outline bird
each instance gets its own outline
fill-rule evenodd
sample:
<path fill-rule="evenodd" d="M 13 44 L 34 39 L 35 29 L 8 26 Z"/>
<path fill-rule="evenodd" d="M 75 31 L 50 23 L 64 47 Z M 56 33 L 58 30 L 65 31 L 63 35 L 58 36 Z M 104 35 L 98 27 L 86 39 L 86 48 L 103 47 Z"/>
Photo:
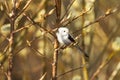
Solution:
<path fill-rule="evenodd" d="M 65 27 L 59 27 L 57 32 L 56 33 L 57 38 L 58 42 L 62 45 L 66 45 L 66 46 L 71 44 L 72 43 L 76 43 L 75 39 L 73 38 L 69 32 L 69 29 Z M 79 46 L 79 45 L 76 44 L 75 46 L 78 50 L 79 48 L 80 53 L 85 53 L 83 54 L 87 57 L 89 57 L 87 53 L 82 50 Z"/>

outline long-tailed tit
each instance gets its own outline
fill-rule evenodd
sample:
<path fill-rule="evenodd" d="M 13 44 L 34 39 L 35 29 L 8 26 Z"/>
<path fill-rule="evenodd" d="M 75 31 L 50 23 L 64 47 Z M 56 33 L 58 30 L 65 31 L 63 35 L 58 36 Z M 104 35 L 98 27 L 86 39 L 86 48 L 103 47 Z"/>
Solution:
<path fill-rule="evenodd" d="M 75 41 L 73 37 L 69 34 L 69 32 L 68 28 L 62 27 L 61 26 L 58 30 L 57 34 L 56 32 L 57 38 L 59 43 L 63 45 L 68 45 L 72 43 L 75 43 Z M 84 53 L 86 57 L 90 57 L 77 45 L 74 46 L 78 49 L 79 49 L 80 52 Z"/>

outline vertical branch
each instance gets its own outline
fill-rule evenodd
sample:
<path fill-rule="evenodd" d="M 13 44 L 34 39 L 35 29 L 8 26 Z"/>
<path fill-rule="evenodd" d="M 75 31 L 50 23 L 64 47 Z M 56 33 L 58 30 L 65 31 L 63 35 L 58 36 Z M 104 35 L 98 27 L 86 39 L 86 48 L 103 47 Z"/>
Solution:
<path fill-rule="evenodd" d="M 56 7 L 55 5 L 56 9 L 56 18 L 57 16 L 56 21 L 57 25 L 60 21 L 61 9 L 61 0 L 55 0 Z"/>
<path fill-rule="evenodd" d="M 12 10 L 10 14 L 11 15 L 8 15 L 10 23 L 10 29 L 9 42 L 9 48 L 8 61 L 8 68 L 6 74 L 8 80 L 12 80 L 12 74 L 13 60 L 14 50 L 15 44 L 14 46 L 15 38 L 15 32 L 14 34 L 15 28 L 15 21 L 19 15 L 21 15 L 24 11 L 29 5 L 32 0 L 29 0 L 22 10 L 18 13 L 16 11 L 16 7 L 17 1 L 16 0 L 12 0 L 12 6 L 13 4 Z"/>
<path fill-rule="evenodd" d="M 111 75 L 108 80 L 114 80 L 115 75 L 116 76 L 120 69 L 120 63 L 119 61 L 116 67 L 112 73 L 111 74 Z"/>
<path fill-rule="evenodd" d="M 105 67 L 108 63 L 113 57 L 116 53 L 112 52 L 105 60 L 105 62 L 104 60 L 93 74 L 91 78 L 89 79 L 91 80 L 95 80 L 95 79 L 102 70 L 104 67 L 104 65 Z M 102 51 L 103 54 L 104 52 L 108 47 L 108 45 L 114 37 L 114 35 L 118 32 L 120 28 L 119 27 L 115 27 L 115 28 L 111 33 L 109 37 L 109 39 L 105 45 Z M 103 55 L 102 53 L 101 55 Z M 101 57 L 101 56 L 100 55 L 100 57 Z M 99 59 L 99 58 L 98 57 L 98 59 Z"/>
<path fill-rule="evenodd" d="M 54 50 L 53 58 L 52 71 L 52 80 L 57 80 L 57 67 L 58 55 L 58 42 L 56 38 L 54 46 L 55 52 Z"/>
<path fill-rule="evenodd" d="M 62 16 L 61 21 L 62 21 L 68 12 L 75 1 L 76 0 L 72 0 L 68 6 L 66 11 L 64 15 Z"/>
<path fill-rule="evenodd" d="M 86 66 L 83 66 L 83 80 L 88 80 L 88 72 Z M 82 55 L 82 65 L 85 65 L 86 63 L 84 57 Z"/>
<path fill-rule="evenodd" d="M 82 36 L 83 40 L 82 38 L 82 44 L 83 50 L 85 50 L 84 37 L 84 31 L 82 29 Z M 84 13 L 82 16 L 82 28 L 84 26 L 85 20 Z M 84 8 L 81 8 L 85 11 L 86 11 L 85 8 L 85 0 L 82 0 L 82 7 Z"/>
<path fill-rule="evenodd" d="M 15 28 L 14 23 L 15 25 L 15 20 L 14 15 L 15 17 L 15 13 L 16 5 L 15 7 L 16 3 L 16 0 L 12 0 L 13 6 L 13 7 L 10 18 L 10 31 L 9 44 L 9 51 L 8 58 L 8 62 L 9 68 L 8 66 L 7 75 L 6 73 L 8 80 L 12 80 L 12 74 L 11 76 L 12 72 L 13 62 L 13 58 L 14 44 L 14 33 L 13 33 Z"/>
<path fill-rule="evenodd" d="M 88 80 L 88 74 L 86 66 L 84 66 L 83 69 L 83 80 Z M 82 39 L 83 37 L 82 42 L 82 46 L 84 52 L 85 50 L 85 40 L 84 31 L 82 29 Z M 85 12 L 86 10 L 85 5 L 86 7 L 85 0 L 82 0 L 82 7 L 84 8 L 82 8 Z M 83 13 L 82 18 L 82 28 L 84 26 L 85 22 L 85 17 Z M 85 59 L 82 55 L 82 64 L 85 65 L 86 64 Z"/>
<path fill-rule="evenodd" d="M 13 56 L 14 44 L 14 32 L 13 34 L 14 28 L 14 21 L 15 23 L 14 19 L 12 20 L 11 18 L 10 25 L 11 23 L 11 28 L 9 42 L 9 50 L 8 61 L 9 65 L 7 73 L 7 76 L 8 80 L 11 80 L 11 76 L 12 68 L 13 61 L 11 60 L 13 60 Z"/>
<path fill-rule="evenodd" d="M 52 80 L 57 80 L 57 69 L 58 55 L 58 42 L 56 36 L 55 38 L 54 51 L 53 58 L 52 71 Z M 55 0 L 56 8 L 56 18 L 57 16 L 56 20 L 56 24 L 57 26 L 55 27 L 60 27 L 58 25 L 60 22 L 61 8 L 61 0 Z"/>

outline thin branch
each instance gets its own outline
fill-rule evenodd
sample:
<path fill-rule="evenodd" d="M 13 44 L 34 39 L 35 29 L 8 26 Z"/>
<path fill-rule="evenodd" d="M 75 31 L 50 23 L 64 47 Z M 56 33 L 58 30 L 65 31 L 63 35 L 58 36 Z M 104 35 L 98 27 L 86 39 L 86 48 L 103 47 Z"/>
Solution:
<path fill-rule="evenodd" d="M 23 8 L 15 17 L 16 18 L 22 14 L 30 4 L 32 0 L 29 0 Z"/>
<path fill-rule="evenodd" d="M 106 60 L 100 64 L 100 65 L 96 71 L 94 73 L 90 79 L 90 80 L 94 80 L 97 75 L 101 72 L 103 68 L 107 65 L 114 55 L 112 55 L 113 53 L 113 51 L 110 55 L 112 56 L 110 57 L 108 56 Z"/>
<path fill-rule="evenodd" d="M 5 40 L 9 41 L 9 38 L 5 36 L 1 33 L 0 34 L 1 36 L 5 38 Z"/>
<path fill-rule="evenodd" d="M 14 12 L 16 9 L 16 0 L 12 0 L 13 10 Z"/>
<path fill-rule="evenodd" d="M 114 80 L 115 75 L 116 76 L 120 69 L 120 63 L 119 61 L 117 65 L 114 69 L 114 70 L 108 80 Z"/>
<path fill-rule="evenodd" d="M 6 76 L 8 80 L 12 80 L 12 69 L 13 69 L 13 55 L 14 55 L 14 47 L 15 47 L 14 42 L 15 42 L 15 38 L 14 38 L 15 37 L 13 32 L 15 30 L 15 21 L 18 15 L 17 15 L 17 13 L 16 13 L 16 0 L 12 0 L 12 5 L 14 6 L 12 8 L 11 14 L 7 16 L 10 16 L 8 18 L 10 22 L 9 49 L 8 50 L 9 51 L 9 54 L 8 54 L 8 64 L 9 65 L 6 73 Z M 10 18 L 9 18 L 10 17 Z"/>
<path fill-rule="evenodd" d="M 59 78 L 69 73 L 80 69 L 84 67 L 84 65 L 81 66 L 73 69 L 72 69 L 61 74 L 56 77 Z"/>
<path fill-rule="evenodd" d="M 97 75 L 101 72 L 105 65 L 107 65 L 110 60 L 111 60 L 114 55 L 113 56 L 113 51 L 105 60 L 105 61 L 101 63 L 97 70 L 95 71 L 90 80 L 94 80 Z M 103 53 L 100 55 L 102 55 L 108 46 L 108 45 L 113 38 L 115 33 L 116 34 L 119 30 L 119 27 L 117 27 L 114 31 L 113 29 L 113 33 L 112 31 L 108 41 L 107 42 L 101 53 Z"/>
<path fill-rule="evenodd" d="M 62 21 L 63 20 L 65 16 L 68 12 L 75 1 L 76 0 L 72 0 L 70 4 L 69 4 L 65 13 L 61 19 L 60 21 Z"/>
<path fill-rule="evenodd" d="M 25 46 L 27 45 L 24 46 L 15 52 L 15 55 L 12 56 L 14 56 L 18 55 L 20 51 L 21 51 L 28 46 Z"/>
<path fill-rule="evenodd" d="M 55 40 L 54 47 L 53 59 L 52 68 L 52 80 L 57 80 L 57 71 L 58 57 L 58 50 L 59 52 L 58 46 L 58 42 L 56 36 L 54 36 Z M 61 13 L 61 0 L 55 0 L 56 10 L 56 14 L 57 18 L 56 19 L 56 23 L 55 25 L 58 29 L 59 26 Z"/>
<path fill-rule="evenodd" d="M 56 23 L 59 23 L 60 22 L 61 10 L 61 0 L 55 0 L 55 2 L 56 6 L 55 4 L 56 10 L 56 15 L 57 19 L 56 17 Z"/>
<path fill-rule="evenodd" d="M 96 19 L 95 21 L 91 22 L 88 24 L 84 26 L 80 29 L 74 32 L 73 33 L 73 34 L 77 32 L 79 32 L 85 28 L 89 27 L 91 25 L 100 21 L 110 15 L 114 14 L 117 10 L 116 8 L 112 10 L 110 9 L 108 9 L 105 14 Z"/>
<path fill-rule="evenodd" d="M 70 21 L 69 20 L 68 18 L 61 21 L 58 25 L 59 26 L 64 23 L 68 21 L 69 22 L 65 25 L 63 26 L 66 26 L 75 20 L 82 16 L 88 12 L 92 9 L 92 6 L 89 10 L 81 12 L 79 16 L 77 16 Z M 54 32 L 59 28 L 57 27 L 52 30 Z"/>
<path fill-rule="evenodd" d="M 52 62 L 52 60 L 43 54 L 38 50 L 34 48 L 31 46 L 29 48 L 36 52 L 38 56 L 39 56 L 44 58 L 48 61 L 46 62 L 51 64 Z"/>
<path fill-rule="evenodd" d="M 9 14 L 10 11 L 10 8 L 8 4 L 7 0 L 5 0 L 5 4 L 4 2 L 6 8 Z"/>
<path fill-rule="evenodd" d="M 91 6 L 91 8 L 85 11 L 81 12 L 79 16 L 77 16 L 71 20 L 69 21 L 69 19 L 67 19 L 61 22 L 60 24 L 62 24 L 67 21 L 68 21 L 68 23 L 65 25 L 63 26 L 66 26 L 75 20 L 82 16 L 88 12 L 93 8 Z"/>
<path fill-rule="evenodd" d="M 44 74 L 39 80 L 44 80 L 45 77 L 47 73 L 46 71 Z"/>
<path fill-rule="evenodd" d="M 85 66 L 83 66 L 83 71 L 82 69 L 83 73 L 83 80 L 88 80 L 88 74 L 87 67 Z M 86 63 L 83 55 L 82 57 L 82 64 L 85 65 Z"/>
<path fill-rule="evenodd" d="M 40 30 L 46 32 L 44 33 L 49 33 L 50 34 L 55 38 L 56 37 L 53 33 L 53 31 L 49 31 L 43 27 L 41 27 L 41 25 L 37 22 L 36 22 L 30 17 L 24 13 L 23 12 L 24 17 L 25 15 L 27 19 L 34 25 L 39 26 Z"/>
<path fill-rule="evenodd" d="M 15 55 L 17 55 L 21 50 L 24 49 L 25 47 L 28 47 L 37 53 L 37 55 L 46 58 L 46 60 L 48 60 L 49 62 L 51 61 L 52 62 L 51 59 L 46 56 L 38 50 L 33 47 L 32 47 L 32 44 L 31 44 L 32 42 L 39 38 L 38 36 L 36 39 L 33 39 L 33 40 L 29 41 L 28 40 L 26 41 L 27 42 L 27 45 L 24 46 L 25 46 L 18 50 Z M 50 63 L 50 64 L 52 64 Z"/>
<path fill-rule="evenodd" d="M 5 47 L 2 54 L 1 53 L 0 58 L 1 56 L 5 56 L 8 50 L 9 46 L 7 42 L 6 41 L 6 40 L 9 41 L 9 38 L 5 36 L 1 33 L 0 32 L 1 37 L 4 37 L 5 38 L 3 42 L 2 43 L 1 45 L 0 43 L 0 50 L 2 50 L 2 48 L 4 44 L 4 43 L 8 45 L 5 45 Z M 3 44 L 3 45 L 2 46 L 2 44 Z"/>
<path fill-rule="evenodd" d="M 52 80 L 57 80 L 57 70 L 58 58 L 58 51 L 59 51 L 58 47 L 58 43 L 57 39 L 55 40 L 54 49 L 55 49 L 53 54 L 53 58 L 52 69 Z"/>
<path fill-rule="evenodd" d="M 13 31 L 13 33 L 16 33 L 21 31 L 25 29 L 27 29 L 31 27 L 31 24 L 30 24 L 26 25 L 26 26 Z"/>

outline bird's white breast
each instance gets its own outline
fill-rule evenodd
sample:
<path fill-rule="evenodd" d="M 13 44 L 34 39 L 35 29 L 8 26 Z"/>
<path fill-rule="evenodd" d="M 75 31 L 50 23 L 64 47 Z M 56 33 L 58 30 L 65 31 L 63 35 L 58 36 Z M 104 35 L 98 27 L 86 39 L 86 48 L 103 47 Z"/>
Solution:
<path fill-rule="evenodd" d="M 62 44 L 64 44 L 62 36 L 58 33 L 56 33 L 58 41 Z"/>

